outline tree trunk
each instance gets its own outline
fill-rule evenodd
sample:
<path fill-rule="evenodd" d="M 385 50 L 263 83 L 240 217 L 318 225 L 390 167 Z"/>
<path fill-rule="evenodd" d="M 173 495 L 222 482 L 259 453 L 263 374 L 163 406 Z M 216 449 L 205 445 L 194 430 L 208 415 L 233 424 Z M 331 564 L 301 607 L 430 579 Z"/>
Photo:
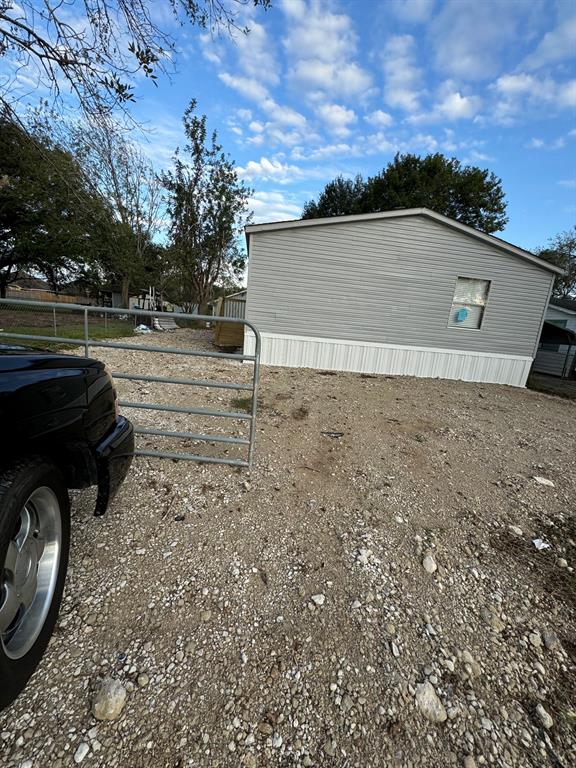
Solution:
<path fill-rule="evenodd" d="M 0 280 L 0 298 L 6 298 L 7 290 L 7 284 L 4 280 Z"/>
<path fill-rule="evenodd" d="M 129 308 L 129 294 L 130 282 L 129 277 L 125 275 L 122 278 L 122 288 L 121 290 L 122 294 L 121 299 L 123 308 Z"/>

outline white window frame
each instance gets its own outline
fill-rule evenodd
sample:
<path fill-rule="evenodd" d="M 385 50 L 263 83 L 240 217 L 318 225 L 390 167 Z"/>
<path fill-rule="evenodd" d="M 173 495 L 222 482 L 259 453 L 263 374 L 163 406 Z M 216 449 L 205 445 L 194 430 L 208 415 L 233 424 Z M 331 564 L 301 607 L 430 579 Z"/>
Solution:
<path fill-rule="evenodd" d="M 477 332 L 481 330 L 483 325 L 492 286 L 492 280 L 476 277 L 472 277 L 465 275 L 458 275 L 454 284 L 451 304 L 447 324 L 447 328 L 452 329 L 456 329 L 460 331 L 473 331 Z M 459 280 L 473 280 L 478 282 L 482 282 L 487 284 L 486 296 L 484 304 L 467 304 L 466 302 L 456 301 L 455 300 Z M 451 319 L 455 304 L 477 307 L 481 306 L 483 309 L 478 327 L 471 327 L 462 325 L 452 324 Z"/>

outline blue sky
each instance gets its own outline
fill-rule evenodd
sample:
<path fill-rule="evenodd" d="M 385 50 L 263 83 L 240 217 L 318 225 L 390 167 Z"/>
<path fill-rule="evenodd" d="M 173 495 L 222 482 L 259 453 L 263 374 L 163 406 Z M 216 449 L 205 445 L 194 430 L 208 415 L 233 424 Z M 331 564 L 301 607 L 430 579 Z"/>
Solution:
<path fill-rule="evenodd" d="M 493 171 L 502 178 L 508 201 L 509 224 L 501 236 L 523 247 L 534 248 L 576 222 L 576 2 L 562 0 L 275 0 L 269 12 L 247 8 L 239 19 L 251 28 L 249 36 L 235 35 L 233 40 L 187 30 L 178 36 L 177 74 L 156 88 L 144 84 L 134 113 L 149 122 L 151 153 L 157 163 L 167 159 L 179 136 L 179 119 L 189 99 L 193 96 L 255 192 L 252 202 L 256 221 L 299 217 L 304 200 L 314 196 L 336 174 L 376 174 L 399 150 L 425 154 L 436 150 Z"/>
<path fill-rule="evenodd" d="M 181 115 L 193 96 L 254 193 L 251 203 L 257 221 L 298 218 L 303 204 L 339 173 L 371 175 L 382 169 L 397 151 L 424 154 L 437 151 L 495 172 L 502 179 L 508 202 L 509 224 L 501 236 L 521 246 L 533 249 L 576 222 L 576 0 L 272 0 L 273 7 L 266 12 L 248 5 L 240 10 L 238 22 L 251 28 L 249 35 L 213 37 L 189 26 L 179 27 L 171 18 L 167 0 L 152 4 L 154 15 L 176 37 L 175 75 L 159 78 L 158 87 L 141 77 L 136 81 L 138 99 L 132 111 L 147 126 L 146 150 L 158 168 L 168 165 L 175 146 L 182 142 Z"/>

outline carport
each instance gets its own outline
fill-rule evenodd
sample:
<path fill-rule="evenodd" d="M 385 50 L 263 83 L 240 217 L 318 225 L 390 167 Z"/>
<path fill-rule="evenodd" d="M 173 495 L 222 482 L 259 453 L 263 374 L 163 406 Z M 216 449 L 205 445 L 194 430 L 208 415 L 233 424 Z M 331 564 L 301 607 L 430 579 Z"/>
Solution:
<path fill-rule="evenodd" d="M 533 366 L 533 372 L 555 376 L 566 379 L 576 379 L 576 332 L 549 322 L 544 322 L 538 349 Z"/>

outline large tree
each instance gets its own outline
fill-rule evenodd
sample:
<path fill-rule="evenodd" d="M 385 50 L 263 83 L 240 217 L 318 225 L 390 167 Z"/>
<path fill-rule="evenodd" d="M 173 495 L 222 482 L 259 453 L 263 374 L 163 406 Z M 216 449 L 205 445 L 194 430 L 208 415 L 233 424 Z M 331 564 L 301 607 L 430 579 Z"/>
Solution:
<path fill-rule="evenodd" d="M 380 173 L 363 183 L 358 176 L 354 182 L 347 183 L 342 179 L 337 179 L 326 186 L 316 202 L 307 202 L 302 215 L 308 218 L 337 214 L 331 212 L 337 207 L 339 214 L 366 213 L 418 207 L 426 207 L 490 234 L 503 229 L 507 222 L 505 198 L 500 179 L 492 172 L 472 166 L 463 166 L 459 160 L 437 153 L 423 157 L 412 154 L 398 155 Z"/>
<path fill-rule="evenodd" d="M 565 274 L 556 276 L 553 291 L 553 295 L 557 298 L 576 298 L 576 225 L 571 229 L 560 233 L 549 242 L 548 246 L 537 250 L 536 254 L 541 258 L 563 269 Z"/>
<path fill-rule="evenodd" d="M 4 76 L 0 90 L 0 103 L 13 104 L 19 93 L 18 84 L 25 69 L 27 85 L 50 90 L 57 97 L 66 92 L 73 92 L 85 113 L 92 114 L 110 110 L 135 98 L 133 84 L 137 72 L 154 79 L 158 71 L 170 71 L 174 57 L 175 42 L 169 31 L 172 21 L 181 24 L 187 22 L 210 31 L 237 28 L 238 14 L 242 6 L 251 5 L 268 7 L 271 0 L 166 0 L 162 3 L 145 0 L 74 0 L 70 2 L 53 2 L 33 0 L 0 0 L 0 57 L 6 56 L 14 74 L 13 80 Z"/>
<path fill-rule="evenodd" d="M 107 277 L 122 286 L 122 305 L 128 308 L 130 289 L 138 282 L 143 283 L 140 288 L 148 284 L 147 274 L 152 268 L 156 252 L 152 253 L 152 244 L 160 229 L 160 211 L 162 203 L 162 191 L 160 179 L 139 147 L 128 139 L 121 125 L 105 116 L 97 116 L 88 124 L 82 122 L 69 126 L 68 141 L 82 169 L 86 183 L 95 194 L 108 201 L 113 211 L 117 225 L 110 229 L 111 246 L 102 265 Z"/>
<path fill-rule="evenodd" d="M 8 284 L 13 281 L 24 271 L 32 271 L 45 277 L 55 289 L 64 281 L 74 277 L 83 264 L 100 256 L 105 238 L 103 233 L 109 230 L 112 221 L 110 209 L 105 201 L 87 188 L 84 176 L 77 162 L 71 154 L 48 141 L 45 136 L 31 133 L 5 115 L 0 115 L 0 296 L 5 296 Z"/>
<path fill-rule="evenodd" d="M 240 230 L 248 220 L 248 202 L 251 192 L 238 177 L 235 165 L 218 142 L 216 132 L 208 135 L 205 115 L 195 116 L 196 103 L 193 99 L 184 114 L 183 123 L 187 141 L 183 152 L 178 149 L 174 157 L 174 168 L 163 175 L 163 181 L 168 193 L 168 211 L 170 222 L 170 252 L 181 288 L 181 303 L 189 308 L 191 304 L 197 304 L 201 313 L 206 313 L 208 304 L 212 300 L 215 285 L 230 276 L 238 276 L 244 268 L 245 259 L 238 242 Z"/>
<path fill-rule="evenodd" d="M 317 201 L 309 201 L 305 203 L 302 216 L 303 219 L 317 218 L 344 215 L 362 212 L 362 202 L 365 189 L 365 183 L 359 174 L 353 180 L 339 175 L 332 181 L 328 183 L 319 195 Z"/>

